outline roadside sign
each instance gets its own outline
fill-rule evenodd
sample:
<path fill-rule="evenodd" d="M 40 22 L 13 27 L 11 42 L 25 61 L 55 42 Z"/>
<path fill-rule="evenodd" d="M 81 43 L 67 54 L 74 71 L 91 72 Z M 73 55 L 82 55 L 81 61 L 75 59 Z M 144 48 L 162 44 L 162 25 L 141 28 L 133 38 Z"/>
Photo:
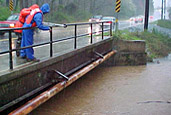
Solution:
<path fill-rule="evenodd" d="M 116 18 L 115 23 L 116 21 L 116 27 L 115 32 L 117 33 L 119 25 L 118 20 L 118 14 L 120 11 L 121 4 L 121 0 L 116 0 L 116 4 L 115 11 L 117 14 L 116 13 Z"/>
<path fill-rule="evenodd" d="M 116 13 L 120 12 L 121 2 L 121 0 L 116 0 L 116 4 L 115 11 Z"/>
<path fill-rule="evenodd" d="M 13 10 L 13 0 L 10 0 L 9 3 L 9 8 L 12 12 Z"/>

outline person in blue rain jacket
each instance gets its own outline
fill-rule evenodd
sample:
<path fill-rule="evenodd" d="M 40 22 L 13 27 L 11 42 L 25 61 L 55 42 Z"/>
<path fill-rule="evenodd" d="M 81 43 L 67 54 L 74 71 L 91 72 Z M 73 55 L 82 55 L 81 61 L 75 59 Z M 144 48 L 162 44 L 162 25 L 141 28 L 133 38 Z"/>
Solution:
<path fill-rule="evenodd" d="M 45 3 L 45 5 L 44 3 L 40 9 L 37 9 L 29 14 L 26 18 L 26 20 L 23 26 L 24 27 L 33 27 L 34 22 L 38 28 L 42 30 L 50 30 L 50 27 L 46 26 L 44 26 L 42 22 L 43 20 L 43 15 L 50 12 L 50 9 L 49 4 Z M 34 29 L 27 29 L 23 30 L 22 34 L 22 38 L 21 47 L 26 47 L 32 45 L 33 45 L 33 39 Z M 39 60 L 40 59 L 36 59 L 34 56 L 34 52 L 33 48 L 29 48 L 21 50 L 20 51 L 20 57 L 23 59 L 25 59 L 26 57 L 27 61 L 34 61 L 38 62 Z"/>

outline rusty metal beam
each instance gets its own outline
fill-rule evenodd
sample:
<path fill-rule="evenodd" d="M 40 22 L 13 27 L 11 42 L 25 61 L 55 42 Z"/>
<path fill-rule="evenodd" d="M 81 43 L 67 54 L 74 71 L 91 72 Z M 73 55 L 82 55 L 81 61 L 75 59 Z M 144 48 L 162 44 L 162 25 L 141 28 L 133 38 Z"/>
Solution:
<path fill-rule="evenodd" d="M 77 72 L 70 76 L 68 81 L 63 81 L 55 85 L 49 89 L 42 93 L 36 97 L 29 101 L 25 104 L 17 109 L 11 112 L 9 115 L 24 115 L 29 113 L 40 105 L 42 104 L 48 100 L 56 94 L 68 86 L 81 77 L 90 71 L 103 62 L 112 56 L 116 51 L 112 51 L 110 52 L 103 57 L 105 58 L 102 58 L 98 59 Z"/>

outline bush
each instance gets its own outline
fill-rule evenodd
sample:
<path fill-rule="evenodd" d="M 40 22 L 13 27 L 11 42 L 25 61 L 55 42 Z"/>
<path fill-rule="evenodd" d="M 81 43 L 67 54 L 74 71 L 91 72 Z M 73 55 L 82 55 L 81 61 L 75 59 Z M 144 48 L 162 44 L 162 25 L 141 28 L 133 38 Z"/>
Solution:
<path fill-rule="evenodd" d="M 1 5 L 0 9 L 1 15 L 0 16 L 0 20 L 3 21 L 7 19 L 11 14 L 9 10 L 10 9 L 6 7 L 2 7 Z"/>
<path fill-rule="evenodd" d="M 170 21 L 171 19 L 171 6 L 168 10 L 169 16 Z"/>
<path fill-rule="evenodd" d="M 171 21 L 169 20 L 158 20 L 158 21 L 157 25 L 161 27 L 167 28 L 171 29 Z"/>
<path fill-rule="evenodd" d="M 87 21 L 88 21 L 89 17 L 91 17 L 91 14 L 88 12 L 80 10 L 79 10 L 75 13 L 74 18 L 76 21 L 83 21 L 83 19 Z"/>
<path fill-rule="evenodd" d="M 53 22 L 60 23 L 65 23 L 68 22 L 66 23 L 71 22 L 73 21 L 73 17 L 69 16 L 66 14 L 62 12 L 56 12 L 52 20 Z"/>

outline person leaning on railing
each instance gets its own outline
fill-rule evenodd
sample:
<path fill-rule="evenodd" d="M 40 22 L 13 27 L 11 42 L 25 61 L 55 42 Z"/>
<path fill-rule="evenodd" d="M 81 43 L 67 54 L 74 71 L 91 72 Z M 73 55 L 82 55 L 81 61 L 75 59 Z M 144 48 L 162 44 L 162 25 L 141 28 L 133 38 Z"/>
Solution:
<path fill-rule="evenodd" d="M 24 28 L 29 27 L 33 27 L 33 25 L 38 27 L 39 29 L 44 30 L 50 30 L 50 27 L 46 26 L 44 26 L 42 22 L 43 20 L 43 15 L 50 12 L 50 9 L 49 4 L 45 3 L 46 4 L 43 4 L 41 8 L 37 8 L 31 11 L 29 15 L 27 16 L 25 21 L 23 25 Z M 34 29 L 24 29 L 22 33 L 21 49 L 23 47 L 25 47 L 33 45 L 33 37 Z M 28 61 L 32 61 L 36 62 L 40 61 L 40 60 L 34 57 L 34 52 L 33 48 L 28 48 L 20 50 L 20 58 L 25 59 Z"/>

